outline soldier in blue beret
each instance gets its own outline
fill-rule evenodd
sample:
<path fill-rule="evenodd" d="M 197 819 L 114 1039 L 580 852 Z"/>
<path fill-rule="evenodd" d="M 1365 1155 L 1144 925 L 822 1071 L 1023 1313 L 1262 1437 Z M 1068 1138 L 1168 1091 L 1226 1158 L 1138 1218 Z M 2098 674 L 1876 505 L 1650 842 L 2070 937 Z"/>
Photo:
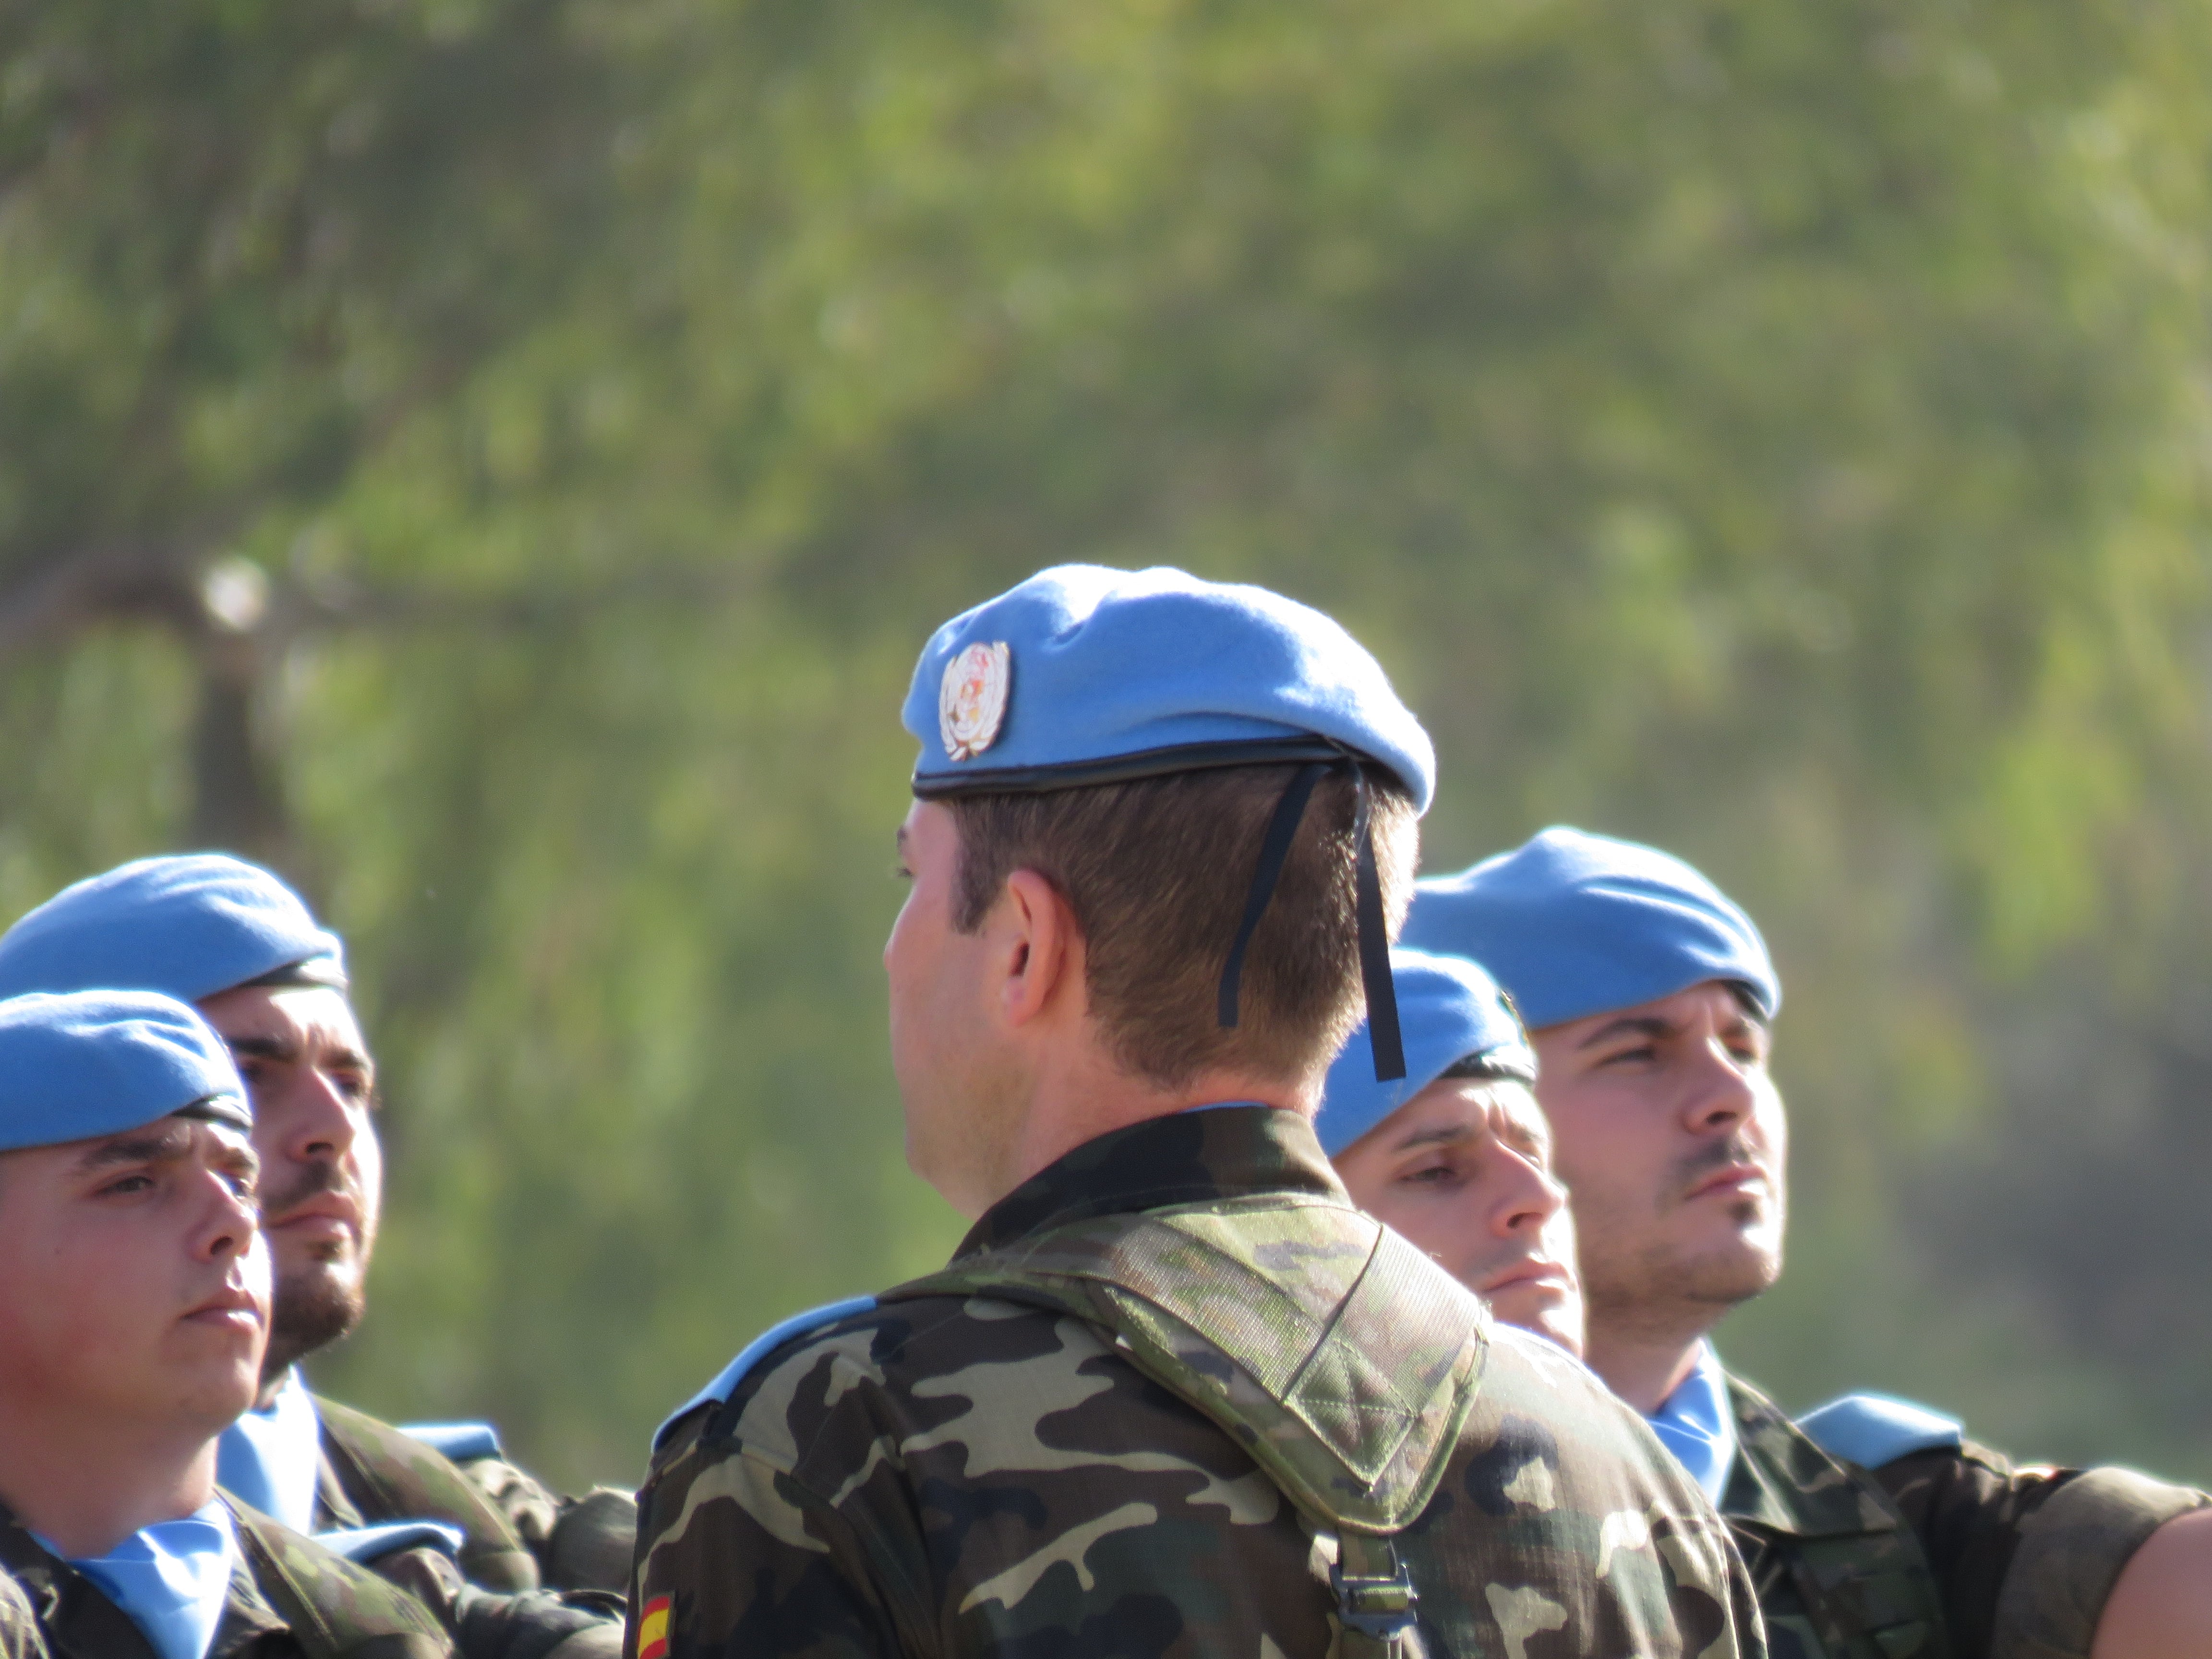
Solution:
<path fill-rule="evenodd" d="M 1536 1092 L 1553 1124 L 1558 1166 L 1571 1192 L 1589 1309 L 1588 1359 L 1719 1501 L 1754 1572 L 1776 1652 L 1810 1659 L 2045 1658 L 2212 1653 L 2212 1511 L 2204 1495 L 2119 1469 L 2021 1468 L 1963 1438 L 1959 1423 L 1909 1402 L 1871 1395 L 1844 1396 L 1793 1423 L 1758 1391 L 1723 1368 L 1707 1334 L 1729 1310 L 1771 1285 L 1782 1268 L 1788 1123 L 1767 1064 L 1783 989 L 1762 938 L 1748 916 L 1698 871 L 1656 848 L 1559 827 L 1464 872 L 1420 883 L 1405 937 L 1422 948 L 1480 959 L 1512 995 L 1529 1025 L 1540 1066 Z"/>
<path fill-rule="evenodd" d="M 974 1224 L 945 1271 L 791 1322 L 757 1340 L 663 1426 L 644 1491 L 633 1647 L 636 1659 L 714 1654 L 1221 1653 L 1307 1659 L 1556 1652 L 1726 1656 L 1761 1651 L 1751 1589 L 1704 1497 L 1592 1376 L 1552 1346 L 1497 1327 L 1449 1273 L 1350 1202 L 1312 1128 L 1328 1061 L 1367 1009 L 1370 1075 L 1409 1078 L 1388 952 L 1433 782 L 1431 745 L 1374 659 L 1329 618 L 1273 593 L 1157 569 L 1050 568 L 945 625 L 922 651 L 904 717 L 921 745 L 899 848 L 911 888 L 887 945 L 891 1044 L 912 1166 Z"/>
<path fill-rule="evenodd" d="M 413 1598 L 216 1492 L 216 1436 L 256 1395 L 269 1319 L 271 1270 L 254 1210 L 258 1169 L 243 1088 L 222 1041 L 185 1006 L 155 994 L 94 992 L 0 1000 L 0 1651 L 95 1655 L 109 1659 L 201 1659 L 244 1648 L 277 1659 L 386 1642 L 389 1651 L 434 1656 L 452 1651 L 439 1625 Z"/>
<path fill-rule="evenodd" d="M 1352 1200 L 1426 1252 L 1508 1324 L 1538 1333 L 1579 1356 L 1584 1337 L 1574 1231 L 1565 1189 L 1551 1173 L 1550 1131 L 1534 1093 L 1537 1064 L 1516 1012 L 1487 975 L 1471 961 L 1399 948 L 1391 954 L 1407 1075 L 1389 1083 L 1376 1080 L 1364 1022 L 1329 1068 L 1314 1127 Z"/>
<path fill-rule="evenodd" d="M 275 1316 L 260 1398 L 223 1438 L 222 1474 L 225 1486 L 298 1530 L 315 1533 L 430 1519 L 462 1528 L 461 1563 L 473 1582 L 498 1591 L 555 1587 L 622 1589 L 635 1520 L 627 1495 L 604 1491 L 580 1502 L 558 1498 L 499 1455 L 496 1437 L 485 1425 L 417 1425 L 406 1431 L 307 1391 L 298 1362 L 348 1334 L 360 1320 L 380 1210 L 382 1172 L 374 1063 L 349 1000 L 343 944 L 269 871 L 221 854 L 144 858 L 74 884 L 22 917 L 0 938 L 0 995 L 112 987 L 158 991 L 193 1004 L 227 1042 L 252 1097 L 267 1237 L 276 1271 Z"/>

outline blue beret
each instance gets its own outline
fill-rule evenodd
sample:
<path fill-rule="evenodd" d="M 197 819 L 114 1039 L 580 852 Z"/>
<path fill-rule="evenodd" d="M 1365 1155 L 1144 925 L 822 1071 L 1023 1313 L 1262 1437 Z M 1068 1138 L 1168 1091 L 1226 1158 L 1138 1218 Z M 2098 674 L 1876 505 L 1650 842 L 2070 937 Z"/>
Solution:
<path fill-rule="evenodd" d="M 1376 1080 L 1368 1026 L 1364 1021 L 1330 1067 L 1315 1127 L 1327 1154 L 1337 1156 L 1462 1060 L 1480 1057 L 1492 1074 L 1534 1083 L 1537 1063 L 1512 1006 L 1482 967 L 1464 958 L 1400 948 L 1391 953 L 1406 1065 L 1404 1079 L 1387 1082 Z"/>
<path fill-rule="evenodd" d="M 1689 864 L 1653 848 L 1565 827 L 1553 827 L 1511 852 L 1492 857 L 1461 874 L 1419 881 L 1402 939 L 1419 949 L 1460 953 L 1480 960 L 1509 992 L 1531 1030 L 1644 1004 L 1712 980 L 1741 984 L 1766 1018 L 1779 1012 L 1783 991 L 1763 940 L 1749 917 Z"/>
<path fill-rule="evenodd" d="M 21 918 L 0 939 L 0 998 L 33 991 L 67 991 L 106 988 L 155 990 L 191 1003 L 252 982 L 274 979 L 343 988 L 343 945 L 337 936 L 321 928 L 297 895 L 269 872 L 225 854 L 196 854 L 149 857 L 76 883 Z"/>
<path fill-rule="evenodd" d="M 252 1126 L 242 1085 L 225 1044 L 188 1006 L 164 995 L 142 992 L 91 991 L 62 994 L 31 994 L 0 1000 L 0 1152 L 55 1145 L 131 1130 L 189 1108 L 246 1132 Z"/>
<path fill-rule="evenodd" d="M 921 655 L 902 714 L 905 726 L 922 744 L 912 784 L 917 796 L 1054 789 L 1245 763 L 1331 760 L 1352 753 L 1386 768 L 1425 812 L 1433 795 L 1434 748 L 1373 657 L 1327 615 L 1259 587 L 1205 582 L 1172 568 L 1133 572 L 1072 564 L 1047 569 L 939 628 Z"/>

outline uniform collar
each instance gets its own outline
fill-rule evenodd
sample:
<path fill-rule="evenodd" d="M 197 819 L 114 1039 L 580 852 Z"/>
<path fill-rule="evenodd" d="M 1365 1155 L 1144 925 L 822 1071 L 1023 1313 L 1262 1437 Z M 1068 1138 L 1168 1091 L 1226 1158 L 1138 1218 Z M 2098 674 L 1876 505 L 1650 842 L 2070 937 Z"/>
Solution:
<path fill-rule="evenodd" d="M 88 1579 L 135 1624 L 161 1659 L 206 1659 L 225 1610 L 239 1549 L 228 1509 L 216 1498 L 192 1515 L 140 1528 L 100 1556 L 70 1559 L 70 1565 Z M 41 1538 L 40 1544 L 52 1553 L 54 1547 Z"/>
<path fill-rule="evenodd" d="M 1721 1501 L 1737 1450 L 1737 1437 L 1727 1389 L 1728 1380 L 1709 1341 L 1700 1343 L 1694 1367 L 1656 1412 L 1648 1414 L 1646 1419 L 1661 1442 L 1716 1504 Z"/>
<path fill-rule="evenodd" d="M 43 1547 L 3 1505 L 0 1505 L 0 1570 L 23 1591 L 41 1628 L 59 1636 L 57 1650 L 99 1652 L 115 1650 L 127 1642 L 128 1617 L 82 1575 Z M 246 1650 L 262 1635 L 290 1628 L 261 1594 L 243 1549 L 233 1553 L 227 1600 L 208 1659 L 222 1659 Z"/>
<path fill-rule="evenodd" d="M 994 1205 L 975 1224 L 953 1255 L 955 1262 L 1058 1226 L 1091 1218 L 1285 1190 L 1349 1200 L 1315 1136 L 1310 1121 L 1302 1114 L 1248 1102 L 1224 1102 L 1152 1119 L 1101 1135 L 1066 1154 Z"/>
<path fill-rule="evenodd" d="M 1725 1379 L 1740 1450 L 1719 1507 L 1729 1519 L 1774 1535 L 1803 1538 L 1851 1535 L 1897 1530 L 1901 1522 L 1865 1487 L 1868 1483 L 1830 1458 L 1772 1402 L 1737 1377 Z"/>
<path fill-rule="evenodd" d="M 306 1534 L 314 1531 L 315 1506 L 321 1457 L 321 1425 L 316 1407 L 296 1368 L 289 1370 L 268 1408 L 249 1411 L 224 1431 L 218 1443 L 217 1481 L 224 1489 L 294 1531 Z"/>

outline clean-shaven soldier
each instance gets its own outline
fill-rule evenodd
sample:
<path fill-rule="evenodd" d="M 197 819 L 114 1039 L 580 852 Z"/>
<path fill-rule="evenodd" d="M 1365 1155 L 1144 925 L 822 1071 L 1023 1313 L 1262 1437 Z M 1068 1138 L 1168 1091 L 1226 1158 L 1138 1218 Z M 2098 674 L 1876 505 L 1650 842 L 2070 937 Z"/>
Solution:
<path fill-rule="evenodd" d="M 1419 884 L 1407 939 L 1480 959 L 1512 995 L 1532 1030 L 1558 1167 L 1572 1195 L 1589 1311 L 1588 1359 L 1720 1500 L 1752 1565 L 1777 1652 L 1814 1659 L 2136 1659 L 2212 1653 L 2212 1510 L 2203 1495 L 2121 1469 L 2021 1468 L 1961 1437 L 1960 1425 L 1919 1407 L 1876 1396 L 1849 1396 L 1793 1423 L 1755 1390 L 1723 1370 L 1706 1336 L 1730 1308 L 1770 1287 L 1782 1269 L 1788 1125 L 1767 1063 L 1782 987 L 1750 919 L 1692 867 L 1655 848 L 1557 827 L 1462 873 Z"/>
<path fill-rule="evenodd" d="M 1400 948 L 1391 957 L 1406 1070 L 1403 1078 L 1378 1081 L 1369 1028 L 1364 1020 L 1328 1070 L 1314 1129 L 1354 1202 L 1402 1234 L 1476 1295 L 1504 1322 L 1543 1334 L 1579 1356 L 1584 1337 L 1573 1223 L 1565 1191 L 1552 1173 L 1549 1129 L 1534 1092 L 1537 1063 L 1518 1018 L 1486 973 L 1471 961 Z"/>
<path fill-rule="evenodd" d="M 394 1587 L 216 1492 L 216 1437 L 255 1397 L 270 1306 L 270 1259 L 256 1229 L 254 1156 L 243 1089 L 222 1042 L 189 1008 L 156 994 L 94 993 L 0 1000 L 0 1654 L 16 1659 L 443 1659 L 453 1650 L 428 1611 Z"/>
<path fill-rule="evenodd" d="M 913 886 L 887 945 L 892 1047 L 912 1165 L 975 1224 L 946 1270 L 795 1322 L 756 1342 L 663 1428 L 643 1493 L 633 1643 L 636 1655 L 1270 1655 L 1723 1656 L 1763 1650 L 1747 1581 L 1711 1508 L 1630 1413 L 1553 1346 L 1498 1326 L 1449 1274 L 1349 1203 L 1310 1127 L 1327 1061 L 1357 1018 L 1364 981 L 1384 1071 L 1396 1070 L 1387 948 L 1433 784 L 1431 745 L 1373 659 L 1328 617 L 1261 589 L 1077 565 L 1047 570 L 943 627 L 921 655 L 904 719 L 922 745 L 899 846 Z"/>
<path fill-rule="evenodd" d="M 258 1404 L 225 1436 L 220 1471 L 225 1486 L 300 1531 L 315 1532 L 398 1521 L 435 1520 L 462 1528 L 461 1565 L 471 1581 L 494 1589 L 623 1588 L 634 1537 L 634 1510 L 627 1495 L 603 1490 L 579 1502 L 560 1499 L 498 1455 L 496 1437 L 483 1425 L 422 1425 L 407 1431 L 308 1392 L 298 1363 L 350 1332 L 362 1316 L 383 1188 L 374 1065 L 348 998 L 343 945 L 275 875 L 225 854 L 198 854 L 145 858 L 76 884 L 25 915 L 0 939 L 0 995 L 116 986 L 158 991 L 191 1003 L 228 1042 L 252 1094 L 276 1297 L 264 1379 Z"/>

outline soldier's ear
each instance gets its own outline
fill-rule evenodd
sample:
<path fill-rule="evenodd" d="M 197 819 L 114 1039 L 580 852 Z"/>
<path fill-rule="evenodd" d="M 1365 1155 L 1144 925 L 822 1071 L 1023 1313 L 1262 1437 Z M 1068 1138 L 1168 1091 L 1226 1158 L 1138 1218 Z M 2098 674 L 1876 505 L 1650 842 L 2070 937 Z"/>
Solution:
<path fill-rule="evenodd" d="M 1034 870 L 1018 869 L 1008 876 L 1005 900 L 1006 927 L 993 941 L 1000 1012 L 1012 1027 L 1024 1026 L 1058 1006 L 1069 993 L 1082 999 L 1082 939 L 1073 910 L 1063 894 L 1045 877 Z"/>

